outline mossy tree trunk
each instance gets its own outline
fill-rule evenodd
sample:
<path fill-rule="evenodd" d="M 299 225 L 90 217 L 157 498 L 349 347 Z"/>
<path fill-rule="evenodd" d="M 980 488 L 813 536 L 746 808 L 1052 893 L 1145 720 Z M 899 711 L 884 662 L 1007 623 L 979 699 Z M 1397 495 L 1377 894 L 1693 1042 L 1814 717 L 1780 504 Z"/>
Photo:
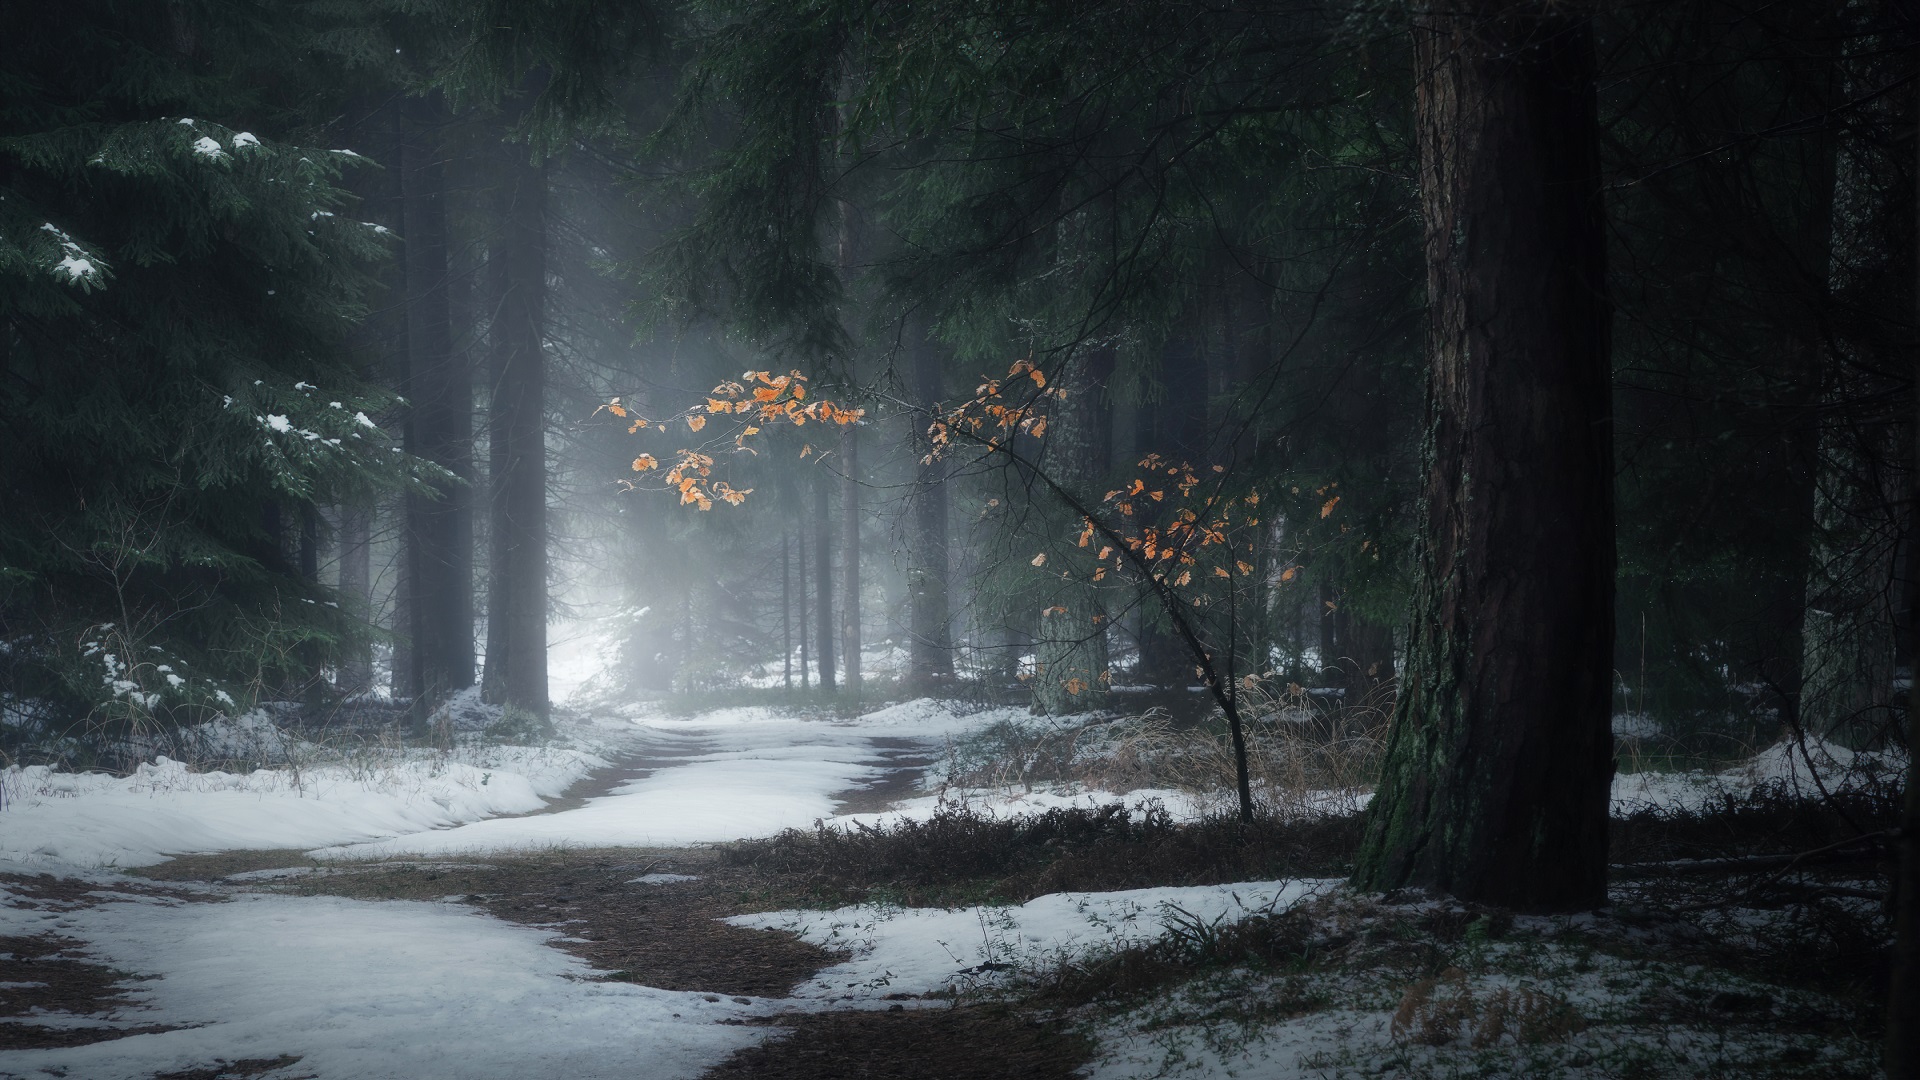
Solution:
<path fill-rule="evenodd" d="M 1562 4 L 1488 0 L 1423 10 L 1416 19 L 1417 120 L 1429 285 L 1430 374 L 1422 541 L 1410 644 L 1384 770 L 1357 862 L 1356 884 L 1375 891 L 1412 886 L 1523 910 L 1566 910 L 1604 902 L 1608 829 L 1614 559 L 1608 309 L 1590 25 Z"/>

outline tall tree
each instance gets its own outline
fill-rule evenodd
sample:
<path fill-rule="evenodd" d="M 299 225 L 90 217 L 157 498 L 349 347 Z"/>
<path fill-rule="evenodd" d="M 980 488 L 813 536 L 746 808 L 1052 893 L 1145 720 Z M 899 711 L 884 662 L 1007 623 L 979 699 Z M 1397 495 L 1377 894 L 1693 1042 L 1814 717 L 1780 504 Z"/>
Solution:
<path fill-rule="evenodd" d="M 817 471 L 814 480 L 814 537 L 817 629 L 814 643 L 818 659 L 819 686 L 824 690 L 832 691 L 836 688 L 834 641 L 831 502 L 828 477 Z"/>
<path fill-rule="evenodd" d="M 909 613 L 909 681 L 918 692 L 930 692 L 950 684 L 954 676 L 950 597 L 949 504 L 946 461 L 934 456 L 925 434 L 928 418 L 944 398 L 945 355 L 922 321 L 910 322 L 907 340 L 914 405 L 919 409 L 908 418 L 913 430 L 908 444 L 917 460 L 906 568 Z"/>
<path fill-rule="evenodd" d="M 409 586 L 409 632 L 412 644 L 408 689 L 420 700 L 429 704 L 473 684 L 472 376 L 464 354 L 454 349 L 449 299 L 449 241 L 444 154 L 447 113 L 437 92 L 409 100 L 401 152 L 401 172 L 407 350 L 407 373 L 403 388 L 409 403 L 405 432 L 411 451 L 444 467 L 450 477 L 430 491 L 409 496 L 405 539 Z"/>
<path fill-rule="evenodd" d="M 548 714 L 547 623 L 548 619 L 547 472 L 545 437 L 545 334 L 547 165 L 531 160 L 526 147 L 506 144 L 496 205 L 497 244 L 488 259 L 495 267 L 498 294 L 490 332 L 489 426 L 491 475 L 489 504 L 490 578 L 488 605 L 488 656 L 482 691 L 485 699 L 545 718 Z"/>
<path fill-rule="evenodd" d="M 1613 534 L 1608 315 L 1591 22 L 1569 6 L 1530 0 L 1481 0 L 1424 8 L 1415 18 L 1417 126 L 1429 291 L 1429 376 L 1424 521 L 1410 645 L 1381 782 L 1372 805 L 1354 879 L 1364 888 L 1426 887 L 1464 898 L 1536 911 L 1600 904 L 1605 898 L 1613 627 Z"/>
<path fill-rule="evenodd" d="M 1057 563 L 1076 557 L 1094 565 L 1092 544 L 1042 567 L 1050 586 L 1044 591 L 1032 685 L 1035 704 L 1050 715 L 1075 714 L 1101 707 L 1111 680 L 1107 633 L 1109 616 L 1100 587 L 1090 584 L 1090 568 L 1077 566 L 1070 571 Z M 1094 347 L 1074 356 L 1054 378 L 1067 394 L 1054 404 L 1043 442 L 1042 463 L 1053 481 L 1085 505 L 1098 505 L 1098 487 L 1111 471 L 1111 410 L 1106 387 L 1116 361 L 1112 347 Z"/>
<path fill-rule="evenodd" d="M 842 591 L 840 612 L 843 683 L 853 701 L 858 702 L 862 689 L 861 653 L 862 644 L 861 615 L 861 479 L 859 453 L 859 426 L 856 422 L 842 428 L 839 441 L 841 480 L 841 511 Z"/>

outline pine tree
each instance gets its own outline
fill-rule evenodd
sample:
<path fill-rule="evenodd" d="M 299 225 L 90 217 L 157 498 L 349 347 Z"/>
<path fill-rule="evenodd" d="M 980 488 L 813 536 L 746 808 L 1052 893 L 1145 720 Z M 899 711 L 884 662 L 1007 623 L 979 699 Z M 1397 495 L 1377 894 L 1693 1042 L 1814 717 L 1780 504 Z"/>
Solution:
<path fill-rule="evenodd" d="M 287 84 L 316 28 L 291 19 L 268 28 L 244 4 L 134 6 L 82 3 L 54 7 L 12 5 L 0 20 L 0 357 L 0 420 L 8 447 L 0 467 L 0 629 L 9 691 L 56 700 L 71 714 L 138 724 L 152 718 L 187 719 L 234 706 L 244 692 L 303 687 L 362 627 L 313 576 L 290 532 L 325 504 L 369 502 L 379 492 L 444 476 L 411 460 L 375 422 L 389 400 L 355 371 L 348 337 L 361 313 L 368 268 L 389 255 L 387 230 L 358 221 L 341 177 L 366 163 L 352 151 L 308 148 Z M 311 555 L 320 537 L 309 529 L 303 549 Z"/>

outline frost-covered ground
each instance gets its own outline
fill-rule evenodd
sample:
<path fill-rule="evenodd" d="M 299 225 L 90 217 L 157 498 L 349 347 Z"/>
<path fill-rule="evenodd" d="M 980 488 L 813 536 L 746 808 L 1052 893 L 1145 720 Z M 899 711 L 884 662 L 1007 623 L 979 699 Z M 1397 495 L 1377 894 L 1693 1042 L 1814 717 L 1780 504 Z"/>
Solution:
<path fill-rule="evenodd" d="M 971 906 L 948 910 L 868 904 L 828 911 L 789 911 L 740 916 L 727 920 L 735 925 L 789 931 L 810 942 L 852 954 L 848 960 L 823 970 L 793 993 L 798 999 L 843 1002 L 855 1007 L 873 1007 L 890 995 L 937 995 L 989 986 L 1095 950 L 1139 945 L 1161 936 L 1172 922 L 1192 919 L 1208 926 L 1289 908 L 1304 898 L 1335 888 L 1338 883 L 1321 881 L 1267 881 L 1218 886 L 1153 888 L 1112 892 L 1048 894 L 1016 906 Z"/>
<path fill-rule="evenodd" d="M 39 1016 L 43 1023 L 171 1026 L 175 1029 L 69 1048 L 0 1052 L 0 1077 L 139 1077 L 226 1060 L 297 1055 L 300 1063 L 267 1077 L 630 1076 L 641 1059 L 648 1077 L 691 1077 L 770 1030 L 715 1023 L 774 1011 L 875 1007 L 889 995 L 972 992 L 1077 956 L 1151 939 L 1172 923 L 1212 925 L 1338 896 L 1332 882 L 1283 882 L 1043 896 L 1021 905 L 934 910 L 874 906 L 742 916 L 737 925 L 785 930 L 852 954 L 777 1001 L 670 992 L 596 980 L 580 962 L 546 945 L 556 932 L 503 923 L 459 904 L 237 894 L 238 881 L 214 904 L 118 893 L 102 902 L 54 905 L 0 896 L 0 936 L 64 935 L 108 966 L 147 977 L 111 1018 Z M 112 870 L 155 864 L 176 853 L 295 848 L 327 861 L 391 856 L 451 858 L 559 847 L 674 846 L 762 835 L 821 822 L 847 827 L 929 815 L 955 801 L 999 815 L 1157 798 L 1178 819 L 1217 810 L 1217 796 L 1169 791 L 1105 792 L 1064 785 L 923 791 L 876 813 L 840 814 L 835 795 L 889 780 L 903 756 L 938 759 L 951 741 L 1026 714 L 916 700 L 841 719 L 744 706 L 681 716 L 638 704 L 564 722 L 560 741 L 538 748 L 461 740 L 454 750 L 397 752 L 334 760 L 296 740 L 258 758 L 277 762 L 246 773 L 199 771 L 162 758 L 125 777 L 12 768 L 1 775 L 0 870 L 118 881 Z M 1540 930 L 1524 943 L 1490 943 L 1410 1007 L 1404 990 L 1361 975 L 1322 980 L 1312 1002 L 1285 1016 L 1236 1014 L 1220 1001 L 1283 993 L 1243 972 L 1181 990 L 1137 1016 L 1104 1022 L 1092 1076 L 1105 1080 L 1172 1074 L 1287 1078 L 1399 1067 L 1473 1070 L 1471 1029 L 1448 1046 L 1411 1039 L 1394 1024 L 1463 1024 L 1527 1001 L 1512 1023 L 1550 1023 L 1563 1002 L 1587 1025 L 1551 1042 L 1553 1069 L 1614 1069 L 1626 1061 L 1597 1043 L 1610 1021 L 1659 1007 L 1641 999 L 1646 988 L 1740 994 L 1678 967 L 1623 966 Z M 1900 763 L 1818 744 L 1781 744 L 1740 767 L 1711 773 L 1635 773 L 1615 779 L 1615 808 L 1691 807 L 1771 783 L 1837 787 L 1866 782 Z M 1694 1024 L 1660 1030 L 1668 1050 L 1713 1069 L 1733 1060 Z M 617 783 L 582 803 L 549 810 L 549 802 L 597 768 L 616 771 Z M 584 635 L 569 646 L 568 678 L 585 687 L 603 648 Z M 256 717 L 214 734 L 257 748 L 268 738 Z M 1790 1040 L 1746 1040 L 1738 1051 L 1812 1052 Z M 1652 1046 L 1644 1032 L 1606 1045 Z M 1817 1008 L 1771 996 L 1767 1008 Z"/>
<path fill-rule="evenodd" d="M 143 976 L 116 1021 L 68 1018 L 68 1027 L 164 1025 L 178 1028 L 73 1047 L 0 1052 L 0 1076 L 128 1080 L 231 1061 L 298 1057 L 297 1065 L 264 1074 L 343 1080 L 517 1080 L 536 1076 L 690 1078 L 764 1033 L 714 1022 L 769 1012 L 771 1004 L 594 980 L 584 963 L 543 943 L 554 935 L 495 920 L 458 905 L 239 894 L 223 904 L 130 898 L 63 911 L 0 905 L 0 935 L 57 934 L 81 940 L 95 961 Z"/>

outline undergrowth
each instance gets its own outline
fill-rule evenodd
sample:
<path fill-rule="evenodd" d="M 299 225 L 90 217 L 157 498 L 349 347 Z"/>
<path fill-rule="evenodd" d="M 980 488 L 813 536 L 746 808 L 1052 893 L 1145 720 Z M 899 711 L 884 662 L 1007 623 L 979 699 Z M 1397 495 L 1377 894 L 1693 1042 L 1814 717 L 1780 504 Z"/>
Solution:
<path fill-rule="evenodd" d="M 1061 809 L 1001 819 L 958 804 L 942 804 L 931 817 L 884 826 L 818 827 L 723 846 L 723 856 L 731 863 L 782 877 L 822 907 L 879 900 L 912 906 L 953 906 L 981 902 L 1019 903 L 1052 892 L 1109 890 L 1342 874 L 1360 834 L 1358 817 L 1329 817 L 1295 821 L 1265 816 L 1248 825 L 1228 817 L 1213 817 L 1190 824 L 1177 824 L 1158 802 L 1125 806 Z"/>

